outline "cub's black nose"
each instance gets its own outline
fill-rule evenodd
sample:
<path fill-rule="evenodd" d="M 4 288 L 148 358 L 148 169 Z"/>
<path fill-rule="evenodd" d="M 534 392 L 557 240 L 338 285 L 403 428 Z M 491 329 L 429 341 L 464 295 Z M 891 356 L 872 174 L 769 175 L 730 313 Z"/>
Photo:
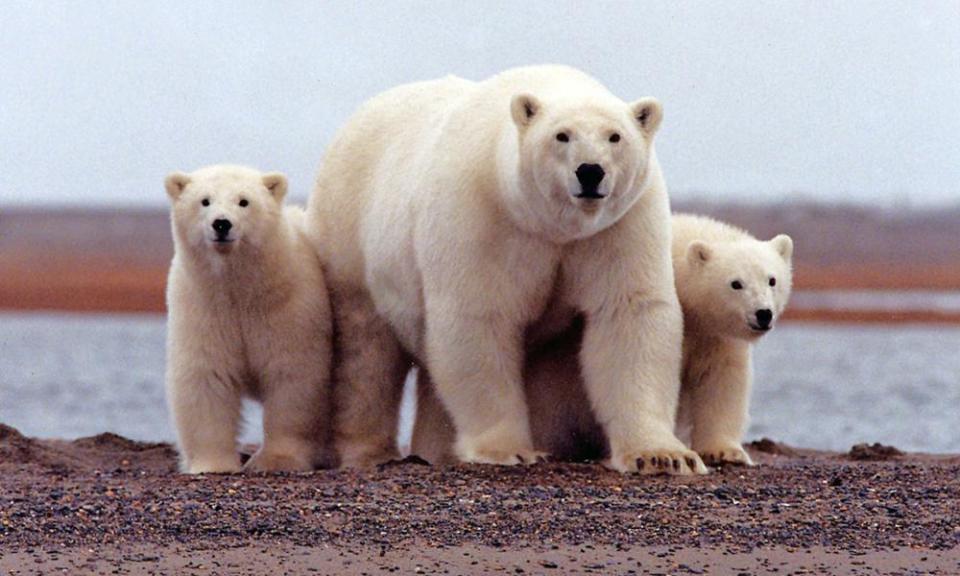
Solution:
<path fill-rule="evenodd" d="M 212 226 L 216 233 L 218 238 L 223 238 L 227 236 L 232 227 L 232 223 L 226 219 L 217 219 L 213 221 Z"/>
<path fill-rule="evenodd" d="M 755 312 L 758 325 L 762 328 L 769 328 L 773 316 L 771 310 L 767 309 L 759 309 Z"/>
<path fill-rule="evenodd" d="M 605 175 L 603 168 L 598 164 L 581 164 L 575 172 L 582 189 L 580 197 L 591 198 L 602 198 L 602 195 L 598 194 L 597 189 Z"/>

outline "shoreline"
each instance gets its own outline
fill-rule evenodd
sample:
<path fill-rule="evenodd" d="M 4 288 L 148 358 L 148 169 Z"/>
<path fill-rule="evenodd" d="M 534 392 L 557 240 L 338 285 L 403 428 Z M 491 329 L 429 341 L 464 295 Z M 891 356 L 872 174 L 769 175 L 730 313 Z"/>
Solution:
<path fill-rule="evenodd" d="M 840 272 L 827 269 L 798 271 L 801 279 L 794 286 L 794 300 L 800 300 L 800 295 L 814 297 L 789 305 L 783 319 L 788 322 L 847 323 L 847 324 L 906 324 L 906 323 L 960 325 L 960 308 L 937 308 L 933 302 L 940 293 L 960 294 L 960 264 L 956 271 L 957 278 L 940 284 L 912 284 L 907 278 L 948 278 L 948 275 L 925 269 L 899 269 L 896 266 L 878 267 L 874 272 L 854 276 L 846 281 Z M 0 312 L 38 312 L 38 313 L 147 313 L 147 314 L 164 314 L 167 267 L 111 264 L 101 260 L 23 269 L 23 265 L 12 264 L 5 268 L 14 272 L 0 277 Z M 861 294 L 891 294 L 895 298 L 898 293 L 910 296 L 910 302 L 900 307 L 875 306 L 870 303 L 843 303 L 844 296 Z M 869 281 L 884 268 L 888 275 L 883 283 Z M 839 296 L 840 303 L 822 302 L 821 294 Z M 924 294 L 929 294 L 930 304 L 924 305 Z M 0 267 L 7 265 L 0 256 Z"/>
<path fill-rule="evenodd" d="M 430 573 L 559 573 L 726 573 L 731 569 L 766 572 L 772 567 L 804 568 L 818 573 L 876 568 L 872 573 L 923 567 L 925 573 L 960 573 L 960 455 L 904 454 L 891 447 L 859 445 L 845 454 L 799 449 L 764 439 L 747 445 L 758 468 L 726 467 L 696 478 L 622 476 L 597 464 L 546 463 L 525 467 L 462 466 L 432 467 L 412 459 L 366 471 L 320 471 L 304 474 L 184 476 L 176 473 L 176 453 L 169 444 L 136 442 L 109 433 L 71 441 L 31 439 L 0 425 L 0 570 L 40 564 L 74 570 L 115 567 L 124 575 L 188 568 L 195 574 L 239 573 L 268 574 L 285 569 L 326 573 L 400 571 Z"/>
<path fill-rule="evenodd" d="M 166 277 L 173 251 L 168 208 L 158 207 L 135 209 L 72 209 L 40 208 L 0 209 L 0 286 L 0 310 L 82 312 L 163 312 Z M 691 199 L 673 204 L 677 211 L 708 215 L 747 229 L 759 238 L 769 238 L 779 233 L 790 233 L 797 247 L 794 257 L 794 292 L 946 292 L 960 295 L 960 235 L 955 224 L 960 215 L 960 206 L 921 210 L 900 210 L 784 201 L 775 205 L 726 203 L 718 204 Z M 916 299 L 905 309 L 865 308 L 859 305 L 837 307 L 816 302 L 788 306 L 786 319 L 822 322 L 960 324 L 960 308 L 938 309 L 935 302 Z"/>

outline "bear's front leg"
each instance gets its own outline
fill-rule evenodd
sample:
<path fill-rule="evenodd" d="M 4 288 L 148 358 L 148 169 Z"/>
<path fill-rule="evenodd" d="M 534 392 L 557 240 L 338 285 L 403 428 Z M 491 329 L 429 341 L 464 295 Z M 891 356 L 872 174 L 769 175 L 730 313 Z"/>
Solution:
<path fill-rule="evenodd" d="M 691 348 L 691 363 L 706 362 L 710 365 L 689 371 L 701 375 L 698 380 L 684 383 L 683 399 L 691 405 L 686 408 L 692 419 L 691 447 L 710 465 L 720 465 L 726 463 L 753 466 L 752 460 L 742 446 L 741 441 L 748 421 L 749 399 L 752 376 L 752 370 L 749 343 L 737 341 L 711 344 L 711 350 Z"/>
<path fill-rule="evenodd" d="M 455 454 L 463 462 L 509 465 L 535 462 L 544 455 L 534 450 L 529 428 L 527 407 L 522 384 L 521 372 L 523 356 L 521 327 L 506 314 L 471 315 L 451 312 L 462 307 L 428 302 L 426 325 L 427 365 L 438 394 L 456 427 Z"/>
<path fill-rule="evenodd" d="M 201 366 L 178 365 L 174 357 L 173 366 L 169 369 L 168 400 L 176 427 L 181 458 L 181 470 L 189 474 L 212 473 L 232 473 L 241 471 L 241 463 L 236 444 L 241 414 L 241 399 L 236 387 L 224 373 Z"/>
<path fill-rule="evenodd" d="M 688 449 L 674 434 L 674 427 L 678 397 L 682 336 L 682 315 L 678 301 L 667 295 L 660 299 L 645 298 L 638 293 L 619 301 L 615 298 L 587 315 L 587 325 L 580 357 L 587 391 L 596 416 L 604 427 L 610 443 L 609 466 L 623 472 L 685 474 L 705 474 L 707 470 L 697 453 Z"/>

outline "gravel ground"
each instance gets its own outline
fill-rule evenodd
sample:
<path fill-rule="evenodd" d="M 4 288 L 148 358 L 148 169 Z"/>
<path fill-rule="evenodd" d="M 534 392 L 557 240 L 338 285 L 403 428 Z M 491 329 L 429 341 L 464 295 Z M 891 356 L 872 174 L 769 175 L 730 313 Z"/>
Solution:
<path fill-rule="evenodd" d="M 861 446 L 842 454 L 793 449 L 764 439 L 749 446 L 760 467 L 720 469 L 702 478 L 626 477 L 593 464 L 551 463 L 512 468 L 480 466 L 433 467 L 411 460 L 368 471 L 323 471 L 296 475 L 188 477 L 175 473 L 175 453 L 169 445 L 140 443 L 109 434 L 73 441 L 37 441 L 0 425 L 0 574 L 85 573 L 157 574 L 400 573 L 578 573 L 751 574 L 759 573 L 960 574 L 960 456 L 906 455 L 888 446 Z"/>

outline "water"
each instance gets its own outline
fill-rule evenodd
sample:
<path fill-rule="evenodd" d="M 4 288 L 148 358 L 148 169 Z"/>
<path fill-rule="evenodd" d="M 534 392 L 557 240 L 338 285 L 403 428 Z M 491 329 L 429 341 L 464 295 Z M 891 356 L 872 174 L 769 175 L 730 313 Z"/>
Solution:
<path fill-rule="evenodd" d="M 914 451 L 960 452 L 960 328 L 923 326 L 838 326 L 794 323 L 781 326 L 757 345 L 755 356 L 756 383 L 749 438 L 768 437 L 801 446 L 844 451 L 858 441 L 878 441 Z M 72 438 L 110 431 L 140 440 L 172 440 L 173 434 L 165 404 L 163 386 L 165 323 L 162 317 L 149 315 L 98 316 L 0 314 L 0 420 L 31 436 Z M 259 439 L 259 411 L 248 405 L 246 441 Z"/>
<path fill-rule="evenodd" d="M 845 311 L 877 311 L 894 312 L 917 311 L 933 311 L 943 313 L 960 313 L 960 292 L 950 291 L 915 290 L 911 291 L 879 290 L 809 290 L 794 293 L 791 297 L 791 306 L 796 309 L 838 310 Z"/>

